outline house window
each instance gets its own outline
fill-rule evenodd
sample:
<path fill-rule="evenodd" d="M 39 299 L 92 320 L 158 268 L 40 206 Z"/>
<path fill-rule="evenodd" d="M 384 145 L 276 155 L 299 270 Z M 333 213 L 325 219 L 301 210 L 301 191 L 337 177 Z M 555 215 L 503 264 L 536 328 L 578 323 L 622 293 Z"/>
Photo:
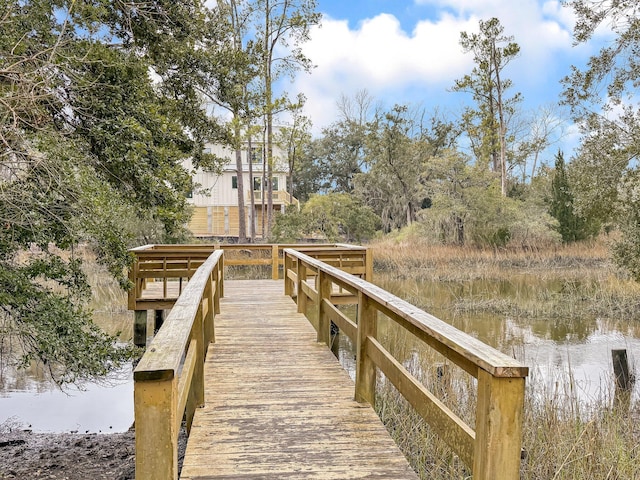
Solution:
<path fill-rule="evenodd" d="M 238 188 L 237 181 L 237 176 L 232 176 L 232 189 L 236 189 Z"/>
<path fill-rule="evenodd" d="M 251 147 L 251 162 L 255 164 L 261 164 L 262 162 L 262 147 Z"/>
<path fill-rule="evenodd" d="M 262 177 L 254 177 L 253 180 L 253 190 L 256 191 L 261 191 L 262 181 Z M 278 191 L 279 181 L 278 177 L 273 177 L 272 180 L 272 190 L 274 191 Z"/>

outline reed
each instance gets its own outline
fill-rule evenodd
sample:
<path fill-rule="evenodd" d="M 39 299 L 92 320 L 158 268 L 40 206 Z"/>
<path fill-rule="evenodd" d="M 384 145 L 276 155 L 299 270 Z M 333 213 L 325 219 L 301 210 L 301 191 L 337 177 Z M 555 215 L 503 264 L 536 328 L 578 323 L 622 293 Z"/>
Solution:
<path fill-rule="evenodd" d="M 466 291 L 461 287 L 477 281 L 509 282 L 511 291 L 508 296 L 489 289 L 478 294 L 460 294 L 448 307 L 455 313 L 481 313 L 505 315 L 519 318 L 536 317 L 569 319 L 573 317 L 595 317 L 607 319 L 628 319 L 640 316 L 640 284 L 627 277 L 610 262 L 607 243 L 603 240 L 533 251 L 518 249 L 493 250 L 435 245 L 414 241 L 397 242 L 386 240 L 373 244 L 375 270 L 387 281 L 439 282 L 450 285 L 451 289 Z M 419 293 L 420 286 L 406 288 L 405 284 L 401 296 L 423 309 L 432 310 L 432 299 Z"/>
<path fill-rule="evenodd" d="M 500 249 L 481 249 L 472 247 L 431 244 L 417 239 L 398 241 L 386 239 L 372 243 L 375 270 L 395 272 L 398 278 L 427 277 L 434 280 L 451 281 L 462 281 L 482 279 L 499 279 L 504 277 L 506 273 L 533 273 L 547 275 L 554 275 L 560 271 L 565 278 L 585 278 L 585 273 L 589 277 L 605 270 L 609 271 L 613 269 L 609 257 L 608 243 L 604 240 L 555 246 L 544 249 L 524 249 L 520 248 Z"/>
<path fill-rule="evenodd" d="M 434 245 L 414 239 L 405 241 L 383 240 L 373 244 L 376 278 L 401 285 L 400 296 L 428 311 L 433 311 L 433 299 L 424 294 L 421 283 L 426 280 L 446 283 L 454 291 L 464 292 L 456 296 L 449 307 L 454 313 L 475 312 L 546 319 L 564 324 L 580 317 L 598 317 L 600 322 L 615 322 L 622 318 L 637 318 L 640 314 L 640 286 L 628 279 L 611 264 L 606 239 L 588 243 L 534 250 L 511 249 L 491 250 Z M 628 397 L 622 402 L 616 398 L 612 379 L 603 379 L 598 396 L 589 399 L 576 395 L 579 387 L 570 368 L 559 373 L 532 371 L 527 381 L 521 478 L 526 480 L 593 479 L 640 479 L 640 406 L 637 399 Z M 381 418 L 421 478 L 440 480 L 472 478 L 471 473 L 383 377 L 378 381 L 377 408 Z M 455 367 L 448 368 L 446 385 L 442 384 L 434 370 L 444 359 L 389 326 L 383 321 L 381 330 L 385 347 L 445 403 L 470 425 L 474 426 L 475 381 Z M 490 288 L 480 294 L 462 286 L 478 280 L 503 281 L 510 284 L 510 296 L 500 296 Z M 540 280 L 555 288 L 531 287 L 530 279 Z M 524 346 L 515 345 L 513 354 L 524 357 Z M 640 335 L 640 324 L 635 330 L 633 321 L 627 324 L 632 334 Z"/>
<path fill-rule="evenodd" d="M 528 381 L 523 430 L 523 454 L 521 478 L 528 480 L 633 479 L 640 478 L 640 407 L 637 402 L 617 403 L 608 385 L 602 385 L 603 393 L 591 402 L 579 401 L 575 394 L 577 386 L 570 370 L 557 375 L 550 389 L 541 382 Z M 471 472 L 382 375 L 378 379 L 376 398 L 376 409 L 386 427 L 421 478 L 432 480 L 467 479 L 472 477 Z M 443 366 L 442 358 L 436 353 L 407 341 L 403 333 L 386 328 L 383 334 L 385 344 L 413 375 L 420 379 L 434 394 L 466 422 L 473 427 L 477 385 L 474 379 L 452 365 L 447 365 L 445 378 L 437 373 L 436 366 Z"/>

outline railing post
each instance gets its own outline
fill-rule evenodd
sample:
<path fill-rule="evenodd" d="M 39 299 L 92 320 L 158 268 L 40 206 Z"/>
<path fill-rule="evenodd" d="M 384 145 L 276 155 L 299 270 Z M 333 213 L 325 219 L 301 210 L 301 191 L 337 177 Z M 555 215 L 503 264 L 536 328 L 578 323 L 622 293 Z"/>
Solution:
<path fill-rule="evenodd" d="M 283 252 L 284 262 L 284 294 L 291 297 L 293 293 L 293 287 L 292 280 L 288 276 L 288 272 L 292 267 L 293 262 L 290 256 L 285 252 Z"/>
<path fill-rule="evenodd" d="M 203 298 L 200 303 L 193 326 L 192 337 L 196 340 L 197 346 L 195 368 L 193 376 L 191 389 L 193 389 L 196 406 L 200 406 L 204 405 L 204 369 L 205 351 L 206 353 L 204 342 L 204 305 L 207 300 Z"/>
<path fill-rule="evenodd" d="M 318 301 L 316 306 L 318 323 L 317 341 L 330 346 L 331 341 L 330 326 L 330 322 L 324 312 L 324 306 L 323 308 L 324 299 L 330 299 L 332 283 L 329 276 L 321 270 L 318 270 L 318 274 L 316 278 L 316 289 L 318 293 Z"/>
<path fill-rule="evenodd" d="M 478 397 L 476 411 L 476 433 L 474 449 L 473 480 L 491 480 L 495 479 L 516 480 L 520 478 L 521 449 L 522 435 L 522 421 L 524 402 L 525 379 L 521 377 L 513 378 L 505 378 L 495 377 L 480 368 L 478 374 Z"/>
<path fill-rule="evenodd" d="M 215 288 L 213 292 L 212 291 L 214 306 L 214 313 L 219 315 L 220 311 L 220 299 L 222 295 L 222 275 L 220 270 L 216 267 L 212 272 L 213 278 L 214 283 L 215 281 Z"/>
<path fill-rule="evenodd" d="M 216 267 L 218 274 L 219 289 L 218 292 L 218 300 L 224 297 L 224 253 L 218 263 Z M 219 304 L 217 310 L 216 308 L 216 313 L 219 313 Z"/>
<path fill-rule="evenodd" d="M 152 380 L 136 379 L 134 386 L 135 434 L 135 480 L 176 480 L 178 476 L 178 437 L 176 417 L 177 401 L 177 380 L 172 374 L 171 377 L 158 380 Z"/>
<path fill-rule="evenodd" d="M 133 337 L 134 345 L 139 347 L 143 347 L 146 345 L 147 329 L 147 310 L 135 310 L 134 314 Z"/>
<path fill-rule="evenodd" d="M 375 406 L 376 366 L 366 353 L 367 341 L 367 337 L 371 337 L 375 338 L 377 333 L 377 311 L 373 306 L 370 299 L 360 290 L 358 293 L 358 311 L 356 363 L 355 400 L 362 403 L 367 402 Z"/>
<path fill-rule="evenodd" d="M 302 261 L 298 258 L 297 269 L 297 311 L 300 313 L 306 314 L 307 300 L 306 294 L 303 290 L 302 284 L 305 282 L 307 277 L 306 268 Z"/>
<path fill-rule="evenodd" d="M 140 290 L 138 286 L 138 277 L 139 265 L 138 256 L 136 255 L 132 264 L 129 270 L 129 279 L 131 284 L 128 293 L 128 310 L 135 310 L 137 298 L 139 298 Z"/>
<path fill-rule="evenodd" d="M 279 247 L 277 244 L 273 244 L 275 245 L 272 245 L 272 279 L 274 280 L 278 280 L 279 278 Z"/>
<path fill-rule="evenodd" d="M 191 339 L 195 341 L 195 347 L 196 351 L 194 364 L 195 364 L 191 381 L 191 385 L 187 387 L 189 390 L 184 415 L 186 422 L 187 435 L 190 433 L 192 423 L 196 408 L 204 405 L 204 360 L 206 352 L 204 348 L 204 317 L 203 315 L 206 298 L 202 297 L 193 325 Z"/>
<path fill-rule="evenodd" d="M 208 283 L 205 289 L 205 299 L 207 307 L 207 311 L 204 320 L 204 327 L 205 355 L 207 351 L 209 343 L 215 341 L 214 319 L 215 315 L 215 287 L 214 289 L 215 281 L 215 268 L 211 273 L 209 277 Z"/>
<path fill-rule="evenodd" d="M 373 250 L 370 246 L 365 249 L 365 280 L 371 283 L 373 282 Z"/>

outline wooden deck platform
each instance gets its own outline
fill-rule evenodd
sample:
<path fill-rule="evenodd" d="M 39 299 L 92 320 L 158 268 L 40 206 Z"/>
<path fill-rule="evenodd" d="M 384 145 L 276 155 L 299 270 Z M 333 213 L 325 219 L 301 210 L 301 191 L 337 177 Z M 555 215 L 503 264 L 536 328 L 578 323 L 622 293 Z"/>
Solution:
<path fill-rule="evenodd" d="M 371 407 L 354 401 L 354 384 L 325 345 L 317 343 L 315 330 L 304 316 L 296 312 L 296 304 L 283 294 L 283 282 L 270 280 L 225 281 L 225 296 L 221 301 L 221 313 L 215 319 L 216 342 L 210 346 L 205 365 L 205 406 L 196 411 L 180 478 L 185 480 L 242 479 L 418 479 Z"/>

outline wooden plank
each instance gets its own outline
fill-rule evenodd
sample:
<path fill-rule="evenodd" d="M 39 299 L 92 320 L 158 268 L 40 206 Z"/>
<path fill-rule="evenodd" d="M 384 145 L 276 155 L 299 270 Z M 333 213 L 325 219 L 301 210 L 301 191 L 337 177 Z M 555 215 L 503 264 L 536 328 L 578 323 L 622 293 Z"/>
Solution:
<path fill-rule="evenodd" d="M 480 369 L 478 377 L 478 401 L 476 411 L 476 426 L 475 449 L 473 469 L 474 479 L 485 480 L 492 480 L 498 478 L 506 480 L 516 480 L 520 478 L 522 428 L 525 382 L 523 378 L 497 378 Z"/>
<path fill-rule="evenodd" d="M 371 407 L 354 401 L 354 384 L 327 347 L 317 342 L 315 329 L 296 309 L 296 304 L 283 294 L 282 282 L 270 280 L 226 281 L 225 296 L 221 301 L 221 314 L 216 316 L 216 343 L 211 345 L 205 367 L 205 406 L 196 411 L 180 478 L 185 480 L 208 479 L 354 479 L 359 478 L 418 479 Z"/>
<path fill-rule="evenodd" d="M 348 337 L 355 343 L 357 334 L 357 324 L 350 319 L 327 299 L 323 299 L 325 313 L 330 321 L 331 321 Z"/>

